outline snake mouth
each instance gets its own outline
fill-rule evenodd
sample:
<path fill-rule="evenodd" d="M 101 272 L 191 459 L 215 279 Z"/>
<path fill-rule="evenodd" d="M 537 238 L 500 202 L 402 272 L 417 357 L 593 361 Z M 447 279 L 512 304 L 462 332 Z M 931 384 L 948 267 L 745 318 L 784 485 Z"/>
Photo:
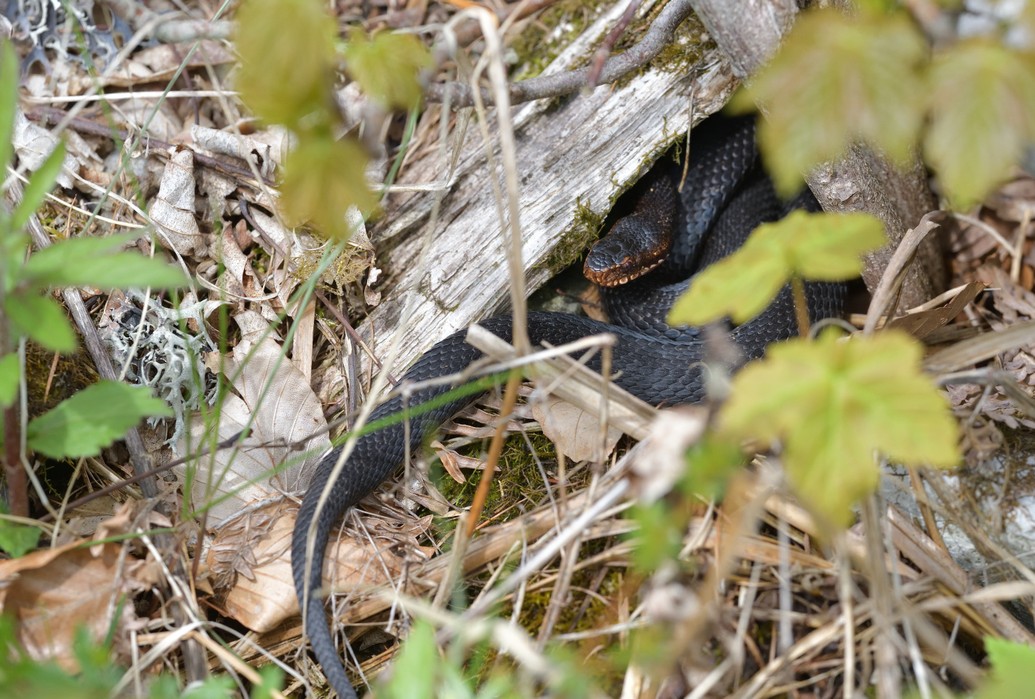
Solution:
<path fill-rule="evenodd" d="M 667 259 L 672 246 L 673 228 L 669 219 L 658 220 L 657 216 L 651 216 L 645 211 L 641 210 L 617 222 L 608 235 L 595 243 L 587 255 L 583 269 L 584 277 L 601 287 L 614 287 L 626 284 L 656 269 Z"/>
<path fill-rule="evenodd" d="M 602 287 L 612 288 L 626 284 L 647 274 L 657 268 L 663 263 L 664 259 L 659 259 L 650 263 L 645 263 L 641 261 L 634 261 L 627 258 L 621 265 L 602 270 L 598 269 L 592 269 L 589 265 L 589 261 L 584 265 L 583 274 L 590 281 Z"/>

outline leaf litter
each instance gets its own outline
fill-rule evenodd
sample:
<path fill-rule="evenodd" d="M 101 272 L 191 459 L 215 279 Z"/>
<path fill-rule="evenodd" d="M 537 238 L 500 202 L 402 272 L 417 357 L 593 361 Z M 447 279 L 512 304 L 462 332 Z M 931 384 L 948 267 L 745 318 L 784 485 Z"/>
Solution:
<path fill-rule="evenodd" d="M 350 372 L 340 360 L 347 333 L 324 312 L 307 333 L 289 346 L 272 321 L 302 316 L 289 302 L 311 272 L 325 243 L 277 221 L 264 180 L 282 160 L 278 146 L 256 153 L 256 139 L 274 139 L 273 130 L 249 124 L 239 135 L 240 115 L 214 97 L 228 89 L 221 71 L 233 58 L 223 45 L 205 40 L 189 59 L 163 45 L 134 51 L 123 67 L 100 81 L 107 88 L 147 93 L 184 67 L 192 85 L 183 96 L 139 97 L 111 92 L 114 122 L 129 137 L 140 127 L 176 148 L 154 151 L 134 139 L 70 129 L 72 173 L 48 224 L 58 231 L 85 222 L 83 235 L 98 235 L 153 223 L 173 234 L 165 241 L 212 294 L 200 314 L 180 322 L 181 344 L 217 328 L 220 312 L 231 322 L 217 344 L 229 359 L 222 363 L 199 351 L 193 360 L 224 374 L 224 395 L 211 423 L 214 436 L 203 440 L 200 423 L 194 423 L 194 446 L 248 436 L 206 457 L 214 476 L 194 479 L 193 507 L 208 507 L 208 519 L 168 521 L 121 505 L 113 520 L 55 548 L 0 563 L 5 609 L 17 611 L 28 646 L 68 663 L 71 628 L 77 623 L 92 623 L 99 638 L 114 622 L 119 656 L 129 662 L 128 644 L 136 631 L 163 618 L 154 605 L 113 607 L 111 601 L 123 593 L 147 599 L 167 580 L 151 550 L 139 540 L 143 519 L 176 528 L 190 564 L 201 562 L 197 602 L 260 633 L 258 640 L 287 658 L 299 642 L 294 597 L 284 553 L 294 505 L 279 498 L 295 493 L 329 437 L 322 407 L 337 399 Z M 874 654 L 881 611 L 863 593 L 843 594 L 867 570 L 862 540 L 849 534 L 845 560 L 830 559 L 820 544 L 827 534 L 774 481 L 767 464 L 731 484 L 724 503 L 698 502 L 681 513 L 681 570 L 668 569 L 653 576 L 639 594 L 627 594 L 630 521 L 613 514 L 586 528 L 567 568 L 545 565 L 533 572 L 521 597 L 508 597 L 509 611 L 535 632 L 567 641 L 588 659 L 623 641 L 631 629 L 646 629 L 638 644 L 659 643 L 670 688 L 706 687 L 708 696 L 724 696 L 741 688 L 774 691 L 843 663 L 845 637 L 853 633 L 857 659 Z M 459 519 L 463 508 L 439 495 L 435 518 L 423 517 L 375 495 L 346 523 L 335 580 L 351 579 L 360 589 L 341 599 L 346 621 L 359 622 L 377 616 L 394 634 L 405 636 L 386 589 L 427 597 L 450 578 L 452 530 L 439 524 Z M 953 258 L 958 282 L 981 280 L 990 288 L 956 323 L 994 331 L 1035 316 L 1035 251 L 1028 237 L 1035 200 L 1035 182 L 1024 176 L 1006 185 L 972 223 L 963 222 L 953 236 Z M 524 495 L 519 504 L 502 499 L 460 561 L 473 589 L 495 577 L 473 571 L 510 566 L 516 549 L 558 534 L 571 520 L 558 521 L 558 506 L 580 507 L 633 472 L 636 450 L 615 458 L 609 471 L 581 463 L 540 483 L 549 497 Z M 1034 426 L 999 386 L 967 383 L 947 387 L 975 464 L 983 446 L 1008 442 L 1002 431 Z M 918 564 L 918 555 L 893 566 L 902 577 L 901 600 L 925 619 L 951 626 L 968 600 L 935 592 L 922 576 L 959 575 L 952 558 Z M 52 74 L 26 80 L 34 105 L 78 106 L 78 119 L 97 123 L 101 114 L 89 94 L 96 85 L 77 64 L 56 59 Z M 362 244 L 360 261 L 347 278 L 325 271 L 322 289 L 337 301 L 378 300 L 379 293 L 355 282 L 377 259 Z M 1000 576 L 1007 555 L 996 551 L 996 528 L 981 528 L 951 510 L 934 487 L 919 498 L 944 521 L 986 536 L 981 547 Z M 921 621 L 926 647 L 944 652 L 950 672 L 969 682 L 975 669 L 939 629 Z M 1032 387 L 1035 364 L 1030 347 L 1002 351 L 992 363 L 1022 387 Z M 484 408 L 446 430 L 466 442 L 482 438 L 495 414 Z M 960 623 L 963 636 L 979 639 L 985 627 L 1014 631 L 990 619 L 986 610 Z M 258 163 L 258 177 L 230 176 L 193 155 L 224 158 L 242 174 Z M 650 672 L 635 662 L 604 677 L 646 682 Z M 544 617 L 551 592 L 565 590 L 566 614 Z M 300 444 L 316 432 L 308 457 L 270 479 L 272 470 L 308 449 Z M 301 343 L 313 351 L 314 366 L 295 366 L 293 350 Z M 1023 456 L 1012 465 L 1011 484 L 1027 480 Z M 262 662 L 251 645 L 233 645 L 247 662 Z M 117 472 L 91 468 L 88 478 L 107 484 Z M 132 536 L 84 548 L 82 541 L 113 534 Z M 780 646 L 768 643 L 774 619 L 781 624 Z M 904 526 L 894 534 L 899 550 L 909 550 Z M 915 541 L 938 542 L 930 531 L 909 534 Z M 41 625 L 44 611 L 57 611 L 56 626 Z M 382 656 L 367 657 L 366 669 L 381 667 Z M 112 196 L 100 196 L 92 183 L 112 187 Z M 398 489 L 404 493 L 421 479 L 407 478 Z M 25 121 L 26 140 L 39 128 Z M 457 466 L 450 474 L 463 480 L 466 469 Z M 636 479 L 650 479 L 637 461 Z M 183 379 L 172 390 L 193 391 Z M 561 452 L 578 452 L 574 444 L 558 446 Z M 478 457 L 464 456 L 453 463 L 465 465 Z M 588 447 L 601 441 L 591 429 Z M 31 639 L 51 638 L 49 648 Z M 557 432 L 576 433 L 561 422 Z M 553 413 L 537 422 L 558 422 Z M 923 606 L 940 599 L 944 608 Z"/>

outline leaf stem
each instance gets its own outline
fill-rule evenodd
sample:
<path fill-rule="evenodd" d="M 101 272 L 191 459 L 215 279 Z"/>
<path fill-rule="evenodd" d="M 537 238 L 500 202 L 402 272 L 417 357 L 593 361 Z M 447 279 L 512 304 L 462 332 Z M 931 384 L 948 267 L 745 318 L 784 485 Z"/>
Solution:
<path fill-rule="evenodd" d="M 808 304 L 806 299 L 804 282 L 800 276 L 794 275 L 791 280 L 791 284 L 796 318 L 800 336 L 804 338 L 808 337 L 810 333 L 810 322 L 808 310 Z"/>

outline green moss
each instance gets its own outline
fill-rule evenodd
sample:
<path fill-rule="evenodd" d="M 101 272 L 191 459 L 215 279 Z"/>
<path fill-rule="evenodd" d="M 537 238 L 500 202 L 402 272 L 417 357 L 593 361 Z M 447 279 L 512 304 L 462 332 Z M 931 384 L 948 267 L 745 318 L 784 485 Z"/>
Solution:
<path fill-rule="evenodd" d="M 347 244 L 342 252 L 325 271 L 322 280 L 333 280 L 333 284 L 337 286 L 345 286 L 357 282 L 370 267 L 371 252 L 358 247 Z M 302 253 L 294 260 L 296 267 L 293 276 L 295 280 L 304 283 L 315 273 L 322 261 L 323 249 L 314 249 Z"/>
<path fill-rule="evenodd" d="M 597 239 L 605 217 L 604 215 L 594 211 L 580 200 L 576 202 L 576 210 L 574 218 L 571 224 L 561 236 L 558 242 L 542 262 L 536 266 L 536 271 L 545 270 L 549 276 L 553 276 L 565 270 L 580 258 L 588 247 Z"/>
<path fill-rule="evenodd" d="M 676 30 L 671 41 L 666 44 L 652 62 L 656 68 L 681 75 L 689 73 L 699 67 L 704 54 L 715 46 L 696 15 L 690 15 Z"/>
<path fill-rule="evenodd" d="M 513 434 L 506 438 L 497 469 L 487 496 L 482 516 L 483 521 L 504 522 L 522 514 L 529 508 L 528 502 L 536 503 L 542 499 L 544 486 L 535 459 L 551 464 L 555 461 L 556 451 L 551 441 L 540 432 L 530 432 L 525 435 Z M 434 462 L 430 476 L 444 497 L 458 508 L 467 508 L 471 505 L 482 476 L 482 471 L 467 473 L 465 482 L 458 483 L 446 473 L 439 462 Z M 457 520 L 436 518 L 433 525 L 436 539 L 450 545 Z M 484 458 L 488 443 L 487 439 L 459 449 L 460 454 L 471 457 Z M 532 452 L 528 448 L 528 443 L 532 444 Z"/>
<path fill-rule="evenodd" d="M 510 41 L 510 48 L 516 53 L 518 68 L 513 76 L 513 80 L 523 80 L 538 76 L 560 53 L 596 19 L 607 5 L 603 3 L 589 3 L 584 0 L 562 0 L 543 11 Z"/>

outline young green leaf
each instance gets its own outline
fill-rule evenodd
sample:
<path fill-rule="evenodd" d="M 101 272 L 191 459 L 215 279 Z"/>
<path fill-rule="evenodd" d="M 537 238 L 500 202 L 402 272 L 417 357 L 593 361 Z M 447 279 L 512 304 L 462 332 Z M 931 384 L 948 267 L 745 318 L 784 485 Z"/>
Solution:
<path fill-rule="evenodd" d="M 395 660 L 391 680 L 385 688 L 385 696 L 394 698 L 431 699 L 435 697 L 440 660 L 434 630 L 427 622 L 420 620 L 413 625 L 407 638 Z"/>
<path fill-rule="evenodd" d="M 695 276 L 688 290 L 673 305 L 668 318 L 670 324 L 700 325 L 728 315 L 735 323 L 743 323 L 757 315 L 768 305 L 783 286 L 794 277 L 822 281 L 839 281 L 857 277 L 861 270 L 861 255 L 884 244 L 885 238 L 881 222 L 868 214 L 814 214 L 796 210 L 780 221 L 759 226 L 737 252 L 710 266 Z"/>
<path fill-rule="evenodd" d="M 22 556 L 35 548 L 41 535 L 41 530 L 37 527 L 20 524 L 0 518 L 0 548 L 13 558 L 17 558 Z"/>
<path fill-rule="evenodd" d="M 309 138 L 303 141 L 289 155 L 285 166 L 286 172 L 281 191 L 283 208 L 288 222 L 295 226 L 309 220 L 326 235 L 340 239 L 347 239 L 350 233 L 346 218 L 348 207 L 355 204 L 366 216 L 377 208 L 377 200 L 366 185 L 365 170 L 367 159 L 362 147 L 353 141 Z"/>
<path fill-rule="evenodd" d="M 646 504 L 636 504 L 627 515 L 637 524 L 631 538 L 633 543 L 632 558 L 634 569 L 640 573 L 650 573 L 659 569 L 666 562 L 677 559 L 682 543 L 682 527 L 684 523 L 674 517 L 670 506 L 662 500 Z"/>
<path fill-rule="evenodd" d="M 965 209 L 980 201 L 992 188 L 1007 179 L 1035 136 L 1035 55 L 1016 51 L 993 39 L 975 39 L 954 44 L 937 55 L 930 71 L 930 104 L 931 124 L 924 141 L 924 152 L 954 206 Z"/>
<path fill-rule="evenodd" d="M 421 96 L 420 71 L 431 67 L 433 63 L 431 55 L 415 35 L 384 32 L 368 39 L 362 30 L 356 29 L 350 33 L 344 52 L 348 72 L 360 85 L 365 93 L 377 100 L 386 108 L 411 109 L 419 106 Z"/>
<path fill-rule="evenodd" d="M 43 203 L 47 193 L 52 190 L 63 165 L 66 153 L 64 142 L 60 141 L 37 171 L 33 174 L 24 190 L 23 196 L 12 217 L 12 225 L 14 229 L 19 230 L 23 228 L 31 216 Z"/>
<path fill-rule="evenodd" d="M 58 242 L 31 255 L 20 274 L 22 278 L 39 288 L 71 286 L 90 286 L 106 289 L 150 286 L 156 289 L 184 287 L 188 281 L 181 270 L 162 260 L 128 252 L 115 252 L 133 237 L 111 236 L 106 238 L 88 237 L 72 238 Z"/>
<path fill-rule="evenodd" d="M 16 286 L 20 283 L 26 251 L 28 247 L 28 237 L 25 233 L 15 232 L 9 229 L 5 235 L 0 235 L 0 265 L 4 265 L 4 294 L 11 293 Z M 0 226 L 10 226 L 10 219 L 5 220 L 7 213 L 0 208 Z"/>
<path fill-rule="evenodd" d="M 905 13 L 885 14 L 865 11 L 849 16 L 833 8 L 802 13 L 772 61 L 754 78 L 746 90 L 733 98 L 731 108 L 743 112 L 753 111 L 756 103 L 766 104 L 768 118 L 760 123 L 758 134 L 760 150 L 779 192 L 790 196 L 801 184 L 802 173 L 821 163 L 840 157 L 852 141 L 861 139 L 877 145 L 892 158 L 901 161 L 909 157 L 916 142 L 923 117 L 923 85 L 918 67 L 926 56 L 927 46 L 922 36 Z"/>
<path fill-rule="evenodd" d="M 5 173 L 4 177 L 0 179 L 6 179 L 6 169 L 11 162 L 13 153 L 13 128 L 16 111 L 19 63 L 11 41 L 2 41 L 0 45 L 0 172 Z"/>
<path fill-rule="evenodd" d="M 20 380 L 20 366 L 18 354 L 12 352 L 0 358 L 0 410 L 8 407 L 13 404 L 18 394 L 18 388 Z"/>
<path fill-rule="evenodd" d="M 5 298 L 4 309 L 10 321 L 17 332 L 37 342 L 48 349 L 61 353 L 69 353 L 75 351 L 77 344 L 76 334 L 69 321 L 62 306 L 48 295 L 42 295 L 29 291 L 29 292 L 9 295 Z"/>
<path fill-rule="evenodd" d="M 246 0 L 239 9 L 236 45 L 241 60 L 236 85 L 245 103 L 265 122 L 283 124 L 295 130 L 311 115 L 325 113 L 331 100 L 334 73 L 336 24 L 321 3 L 310 0 Z"/>
<path fill-rule="evenodd" d="M 737 442 L 726 440 L 715 434 L 708 434 L 698 443 L 691 447 L 687 454 L 687 471 L 681 483 L 682 491 L 689 496 L 697 495 L 712 499 L 721 499 L 732 477 L 743 468 L 746 462 L 744 454 Z"/>
<path fill-rule="evenodd" d="M 976 699 L 988 699 L 1025 698 L 1030 696 L 1033 677 L 1032 670 L 1035 665 L 1035 648 L 1024 644 L 991 637 L 985 637 L 985 646 L 992 669 L 988 679 L 975 695 Z"/>
<path fill-rule="evenodd" d="M 905 334 L 891 331 L 875 336 L 838 341 L 836 331 L 823 333 L 817 341 L 795 340 L 771 346 L 765 359 L 747 364 L 734 378 L 730 398 L 720 414 L 721 431 L 734 438 L 753 438 L 767 442 L 778 439 L 783 442 L 783 459 L 788 478 L 806 504 L 831 523 L 846 525 L 851 519 L 851 505 L 872 492 L 880 478 L 875 451 L 906 465 L 948 467 L 958 464 L 957 426 L 945 400 L 920 368 L 921 346 Z"/>
<path fill-rule="evenodd" d="M 101 381 L 81 391 L 46 413 L 30 421 L 27 430 L 28 446 L 35 451 L 53 458 L 92 456 L 124 435 L 126 431 L 146 417 L 171 417 L 173 412 L 164 402 L 151 396 L 149 389 L 110 381 Z"/>

